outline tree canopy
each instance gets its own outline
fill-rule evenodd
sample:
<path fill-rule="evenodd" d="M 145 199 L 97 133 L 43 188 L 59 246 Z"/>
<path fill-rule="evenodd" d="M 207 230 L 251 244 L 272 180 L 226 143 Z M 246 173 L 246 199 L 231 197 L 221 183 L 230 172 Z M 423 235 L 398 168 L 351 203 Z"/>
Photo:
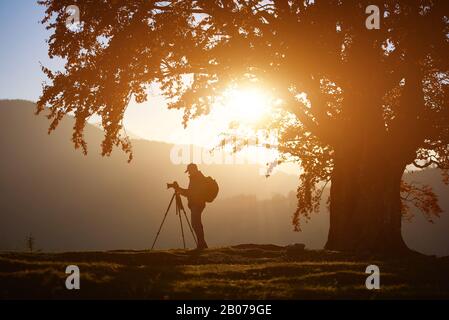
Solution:
<path fill-rule="evenodd" d="M 306 216 L 318 206 L 323 182 L 331 181 L 337 157 L 342 154 L 358 160 L 368 158 L 376 160 L 367 163 L 373 170 L 399 158 L 402 165 L 414 164 L 417 168 L 434 167 L 449 169 L 449 2 L 444 0 L 352 1 L 331 0 L 271 1 L 243 0 L 151 1 L 42 0 L 47 12 L 42 22 L 53 32 L 48 42 L 50 56 L 64 58 L 64 71 L 56 72 L 43 68 L 50 81 L 44 88 L 38 104 L 38 112 L 50 107 L 51 131 L 65 115 L 73 112 L 76 120 L 73 135 L 73 143 L 87 152 L 82 130 L 90 116 L 100 115 L 105 134 L 101 153 L 109 156 L 115 144 L 131 155 L 131 142 L 121 134 L 123 116 L 131 98 L 140 103 L 146 101 L 148 84 L 158 83 L 171 108 L 183 109 L 185 126 L 191 119 L 208 113 L 226 88 L 233 85 L 257 85 L 282 102 L 266 127 L 278 129 L 282 161 L 297 161 L 303 168 L 298 189 L 299 204 L 293 223 L 298 227 L 300 214 Z M 430 213 L 440 213 L 434 194 L 427 187 L 415 188 L 403 182 L 401 189 L 404 193 L 419 195 L 414 203 Z M 66 28 L 66 7 L 75 3 L 80 9 L 81 23 L 77 31 Z M 380 10 L 380 29 L 368 30 L 365 25 L 367 5 L 376 4 Z M 185 75 L 189 75 L 192 80 L 186 83 Z"/>

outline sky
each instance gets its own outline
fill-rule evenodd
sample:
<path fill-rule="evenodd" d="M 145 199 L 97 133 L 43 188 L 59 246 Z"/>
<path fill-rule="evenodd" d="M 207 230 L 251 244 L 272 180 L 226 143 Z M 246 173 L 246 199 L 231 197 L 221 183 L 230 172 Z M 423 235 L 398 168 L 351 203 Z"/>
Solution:
<path fill-rule="evenodd" d="M 45 40 L 49 34 L 42 25 L 39 24 L 39 20 L 43 15 L 43 8 L 37 5 L 35 0 L 22 0 L 18 1 L 2 0 L 0 4 L 0 42 L 1 46 L 0 55 L 0 98 L 18 98 L 36 101 L 41 91 L 41 83 L 44 77 L 40 70 L 40 61 L 46 65 L 55 66 L 55 63 L 48 59 Z"/>
<path fill-rule="evenodd" d="M 0 99 L 23 99 L 33 101 L 37 101 L 40 95 L 45 76 L 41 70 L 41 64 L 52 69 L 59 68 L 63 65 L 59 59 L 52 60 L 48 57 L 46 40 L 51 35 L 39 21 L 44 17 L 44 7 L 38 5 L 36 0 L 0 0 Z M 182 125 L 182 112 L 178 110 L 167 110 L 165 99 L 156 93 L 150 95 L 149 101 L 142 104 L 130 103 L 125 114 L 124 123 L 126 130 L 131 136 L 135 136 L 150 140 L 161 141 L 178 144 L 191 144 L 203 146 L 210 148 L 219 141 L 218 135 L 227 129 L 228 124 L 222 120 L 230 113 L 225 110 L 219 108 L 213 111 L 211 115 L 190 122 L 188 128 L 184 129 Z M 265 155 L 259 150 L 256 154 L 253 150 L 245 153 L 254 161 L 265 164 L 268 159 L 272 159 L 272 155 Z M 284 165 L 283 170 L 292 173 L 298 168 Z"/>

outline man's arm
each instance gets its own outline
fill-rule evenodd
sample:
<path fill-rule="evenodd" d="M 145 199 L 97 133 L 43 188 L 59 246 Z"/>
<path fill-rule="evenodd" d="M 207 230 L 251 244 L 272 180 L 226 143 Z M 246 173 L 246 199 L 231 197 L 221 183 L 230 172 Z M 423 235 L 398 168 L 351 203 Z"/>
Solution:
<path fill-rule="evenodd" d="M 185 188 L 178 187 L 178 189 L 176 191 L 183 196 L 187 197 L 188 195 L 188 191 L 190 190 L 186 189 L 183 189 Z"/>
<path fill-rule="evenodd" d="M 181 195 L 187 197 L 188 197 L 189 191 L 189 189 L 185 189 L 180 187 L 177 185 L 176 186 L 176 190 L 175 188 L 176 192 L 177 192 Z"/>

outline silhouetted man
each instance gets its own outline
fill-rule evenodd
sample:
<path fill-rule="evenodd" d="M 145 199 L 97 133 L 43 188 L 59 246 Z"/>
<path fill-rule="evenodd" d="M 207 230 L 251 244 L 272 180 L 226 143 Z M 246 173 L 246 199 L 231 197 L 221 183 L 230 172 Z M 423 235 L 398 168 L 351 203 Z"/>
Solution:
<path fill-rule="evenodd" d="M 198 241 L 197 246 L 198 249 L 203 249 L 208 247 L 204 238 L 204 234 L 203 227 L 201 219 L 201 215 L 205 207 L 204 186 L 204 181 L 206 178 L 198 168 L 196 164 L 192 163 L 187 166 L 185 173 L 189 173 L 189 180 L 190 178 L 188 189 L 185 189 L 178 186 L 176 187 L 176 191 L 183 196 L 187 197 L 188 201 L 188 206 L 191 211 L 191 218 L 192 226 L 196 235 L 197 241 Z"/>

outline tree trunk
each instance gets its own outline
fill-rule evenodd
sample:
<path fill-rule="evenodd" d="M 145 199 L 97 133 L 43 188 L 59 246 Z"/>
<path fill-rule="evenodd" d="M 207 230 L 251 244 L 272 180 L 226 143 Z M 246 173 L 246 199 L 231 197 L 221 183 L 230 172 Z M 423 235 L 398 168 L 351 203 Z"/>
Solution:
<path fill-rule="evenodd" d="M 406 252 L 407 248 L 402 238 L 401 231 L 401 211 L 400 188 L 401 179 L 405 168 L 405 163 L 393 155 L 387 155 L 385 149 L 370 150 L 368 146 L 357 150 L 346 150 L 335 154 L 334 170 L 332 176 L 330 214 L 330 227 L 326 249 L 333 250 L 379 253 L 385 254 L 389 253 Z"/>

